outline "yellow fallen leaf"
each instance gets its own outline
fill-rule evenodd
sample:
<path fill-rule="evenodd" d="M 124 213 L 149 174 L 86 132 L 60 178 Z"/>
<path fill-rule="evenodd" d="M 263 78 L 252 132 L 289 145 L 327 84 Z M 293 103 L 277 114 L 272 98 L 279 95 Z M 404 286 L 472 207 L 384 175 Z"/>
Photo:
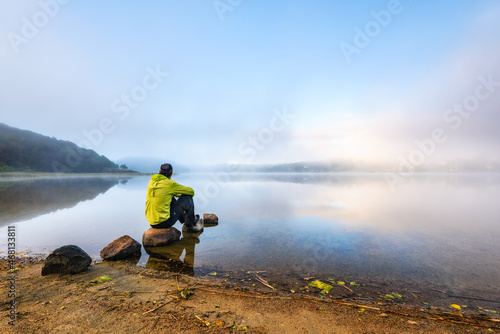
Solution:
<path fill-rule="evenodd" d="M 460 305 L 455 304 L 451 304 L 450 307 L 456 309 L 461 310 L 461 309 Z"/>
<path fill-rule="evenodd" d="M 321 293 L 327 293 L 334 287 L 330 285 L 322 282 L 318 280 L 317 280 L 310 282 L 309 286 L 318 288 L 322 290 Z"/>
<path fill-rule="evenodd" d="M 184 299 L 188 299 L 189 296 L 193 294 L 194 293 L 190 290 L 184 290 L 184 289 L 180 291 L 180 296 Z"/>
<path fill-rule="evenodd" d="M 101 276 L 89 282 L 92 283 L 97 283 L 95 284 L 101 283 L 112 280 L 112 278 L 111 277 L 107 275 L 102 275 L 104 276 Z"/>

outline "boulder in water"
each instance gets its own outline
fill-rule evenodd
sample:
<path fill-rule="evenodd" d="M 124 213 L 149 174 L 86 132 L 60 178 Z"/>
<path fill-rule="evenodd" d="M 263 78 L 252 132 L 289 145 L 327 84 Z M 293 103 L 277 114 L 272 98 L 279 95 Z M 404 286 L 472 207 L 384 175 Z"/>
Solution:
<path fill-rule="evenodd" d="M 203 217 L 204 225 L 207 226 L 214 226 L 218 225 L 218 217 L 214 214 L 212 214 L 204 213 Z"/>

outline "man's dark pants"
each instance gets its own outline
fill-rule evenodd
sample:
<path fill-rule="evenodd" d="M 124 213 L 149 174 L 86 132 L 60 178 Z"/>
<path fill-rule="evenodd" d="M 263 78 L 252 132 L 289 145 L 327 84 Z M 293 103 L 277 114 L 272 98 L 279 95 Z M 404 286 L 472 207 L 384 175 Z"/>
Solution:
<path fill-rule="evenodd" d="M 164 221 L 159 224 L 155 225 L 151 225 L 151 227 L 156 228 L 169 228 L 173 226 L 176 222 L 178 220 L 186 225 L 186 227 L 191 227 L 195 225 L 194 205 L 192 196 L 186 195 L 181 195 L 177 200 L 173 196 L 170 206 L 170 217 L 168 220 Z"/>

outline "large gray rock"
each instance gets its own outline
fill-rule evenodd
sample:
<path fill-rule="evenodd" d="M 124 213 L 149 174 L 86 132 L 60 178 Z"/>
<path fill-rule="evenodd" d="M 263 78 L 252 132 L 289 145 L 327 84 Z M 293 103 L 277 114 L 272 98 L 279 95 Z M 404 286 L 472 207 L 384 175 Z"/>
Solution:
<path fill-rule="evenodd" d="M 173 227 L 169 228 L 161 229 L 154 228 L 150 228 L 144 232 L 143 237 L 142 243 L 144 247 L 151 247 L 164 246 L 174 241 L 179 240 L 181 233 L 180 231 Z"/>
<path fill-rule="evenodd" d="M 218 225 L 218 217 L 214 214 L 212 214 L 204 213 L 203 216 L 204 225 L 208 227 L 210 226 L 214 226 Z"/>
<path fill-rule="evenodd" d="M 141 244 L 129 236 L 125 235 L 115 240 L 102 249 L 100 253 L 101 258 L 105 260 L 119 260 L 124 259 L 131 256 L 140 256 L 141 252 Z"/>
<path fill-rule="evenodd" d="M 46 260 L 42 269 L 42 275 L 55 274 L 75 274 L 86 270 L 90 265 L 92 261 L 91 257 L 79 247 L 74 245 L 67 245 L 59 248 L 50 253 Z"/>

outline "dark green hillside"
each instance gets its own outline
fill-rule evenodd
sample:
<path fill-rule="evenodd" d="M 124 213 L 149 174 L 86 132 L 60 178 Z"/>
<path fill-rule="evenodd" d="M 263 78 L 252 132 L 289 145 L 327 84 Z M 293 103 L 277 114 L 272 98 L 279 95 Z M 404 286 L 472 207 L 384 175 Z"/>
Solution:
<path fill-rule="evenodd" d="M 92 173 L 105 172 L 119 167 L 107 158 L 103 156 L 98 155 L 95 151 L 81 148 L 72 142 L 60 140 L 25 130 L 19 129 L 0 123 L 0 172 L 11 171 L 20 171 L 70 173 Z"/>

